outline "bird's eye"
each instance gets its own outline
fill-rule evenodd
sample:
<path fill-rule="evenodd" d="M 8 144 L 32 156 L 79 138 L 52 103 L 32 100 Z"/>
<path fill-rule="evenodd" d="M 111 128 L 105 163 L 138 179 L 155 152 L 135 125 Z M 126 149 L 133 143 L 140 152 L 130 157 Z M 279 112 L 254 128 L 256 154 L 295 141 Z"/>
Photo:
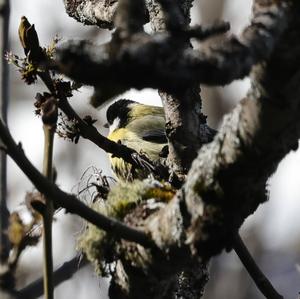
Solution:
<path fill-rule="evenodd" d="M 107 123 L 102 126 L 105 128 L 109 128 L 109 124 Z"/>

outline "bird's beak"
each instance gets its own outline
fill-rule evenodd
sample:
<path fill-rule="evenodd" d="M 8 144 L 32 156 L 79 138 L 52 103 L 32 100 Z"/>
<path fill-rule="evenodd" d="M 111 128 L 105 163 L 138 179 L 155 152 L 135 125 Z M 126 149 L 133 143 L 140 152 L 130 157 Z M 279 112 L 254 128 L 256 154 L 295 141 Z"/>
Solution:
<path fill-rule="evenodd" d="M 105 128 L 109 128 L 109 124 L 107 123 L 102 126 Z"/>

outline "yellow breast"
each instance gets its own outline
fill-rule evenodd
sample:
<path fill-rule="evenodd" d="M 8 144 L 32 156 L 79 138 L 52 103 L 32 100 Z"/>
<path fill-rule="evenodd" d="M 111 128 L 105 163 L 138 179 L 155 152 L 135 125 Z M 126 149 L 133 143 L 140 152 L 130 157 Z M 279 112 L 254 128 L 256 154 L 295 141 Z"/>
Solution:
<path fill-rule="evenodd" d="M 120 142 L 128 147 L 133 149 L 137 152 L 141 154 L 145 154 L 150 160 L 154 161 L 159 159 L 159 154 L 165 145 L 166 144 L 161 144 L 149 142 L 144 140 L 140 138 L 133 132 L 123 128 L 121 128 L 114 131 L 108 135 L 108 139 L 109 139 L 115 142 Z M 112 168 L 114 172 L 119 179 L 127 180 L 131 178 L 135 179 L 136 178 L 142 179 L 148 176 L 150 174 L 146 171 L 133 169 L 131 164 L 127 163 L 121 158 L 113 157 L 110 153 L 109 157 L 111 162 Z"/>

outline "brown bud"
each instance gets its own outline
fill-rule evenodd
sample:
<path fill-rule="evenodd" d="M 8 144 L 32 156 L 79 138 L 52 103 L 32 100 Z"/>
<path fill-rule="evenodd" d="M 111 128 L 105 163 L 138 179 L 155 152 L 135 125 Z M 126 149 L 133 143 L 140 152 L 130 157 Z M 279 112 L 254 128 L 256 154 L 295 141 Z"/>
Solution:
<path fill-rule="evenodd" d="M 57 100 L 53 97 L 49 97 L 42 105 L 41 109 L 42 115 L 42 120 L 45 125 L 47 125 L 55 127 L 57 122 L 58 114 Z"/>
<path fill-rule="evenodd" d="M 31 25 L 25 16 L 23 16 L 20 23 L 18 32 L 20 41 L 26 55 L 30 55 L 30 59 L 33 61 L 39 61 L 41 57 L 41 49 L 39 43 L 38 36 L 36 31 L 34 25 Z"/>
<path fill-rule="evenodd" d="M 28 47 L 26 37 L 26 32 L 27 30 L 31 25 L 28 21 L 26 17 L 24 16 L 22 16 L 18 31 L 20 41 L 23 48 L 24 48 L 25 54 L 27 54 L 28 50 L 27 51 Z"/>
<path fill-rule="evenodd" d="M 42 215 L 45 210 L 45 199 L 43 195 L 39 192 L 28 192 L 26 195 L 25 199 L 25 203 L 27 207 L 31 212 L 34 217 L 36 218 L 39 216 L 35 213 L 37 212 Z"/>

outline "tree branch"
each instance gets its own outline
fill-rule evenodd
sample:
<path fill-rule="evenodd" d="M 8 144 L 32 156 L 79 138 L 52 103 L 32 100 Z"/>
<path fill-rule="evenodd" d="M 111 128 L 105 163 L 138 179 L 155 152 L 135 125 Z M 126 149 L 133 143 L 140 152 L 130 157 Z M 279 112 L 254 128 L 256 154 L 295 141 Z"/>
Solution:
<path fill-rule="evenodd" d="M 43 265 L 44 281 L 44 295 L 45 299 L 53 299 L 54 293 L 53 270 L 52 240 L 52 226 L 54 209 L 52 200 L 46 197 L 45 198 L 45 205 L 44 209 L 42 213 L 43 223 L 43 250 L 44 254 L 43 259 L 44 267 Z M 51 181 L 53 180 L 53 155 L 54 137 L 56 125 L 57 115 L 57 107 L 55 113 L 56 115 L 54 123 L 50 125 L 44 122 L 43 126 L 44 132 L 44 154 L 43 169 L 43 173 L 46 178 Z M 45 119 L 45 115 L 43 115 L 43 119 Z"/>
<path fill-rule="evenodd" d="M 75 273 L 86 265 L 87 265 L 87 260 L 85 259 L 81 259 L 80 257 L 76 256 L 70 260 L 66 262 L 63 264 L 53 272 L 54 282 L 53 280 L 54 286 L 55 287 L 56 287 L 62 283 L 70 279 Z M 43 295 L 43 278 L 41 277 L 28 285 L 19 291 L 17 293 L 17 298 L 24 299 L 35 298 L 39 297 Z"/>
<path fill-rule="evenodd" d="M 118 2 L 117 0 L 105 1 L 107 0 L 95 1 L 88 1 L 68 0 L 64 0 L 65 7 L 67 12 L 69 16 L 74 18 L 78 21 L 86 25 L 94 25 L 98 26 L 102 28 L 112 29 L 114 25 L 113 22 L 114 15 L 117 7 Z"/>
<path fill-rule="evenodd" d="M 226 248 L 232 248 L 232 241 L 238 230 L 246 218 L 256 210 L 259 204 L 263 203 L 266 199 L 265 185 L 268 178 L 276 169 L 277 165 L 288 152 L 297 148 L 300 131 L 299 113 L 300 109 L 300 92 L 299 85 L 300 71 L 298 62 L 299 56 L 299 41 L 294 38 L 300 28 L 299 13 L 299 4 L 294 5 L 290 25 L 275 48 L 269 60 L 255 67 L 251 75 L 252 79 L 252 87 L 246 99 L 242 100 L 232 112 L 225 117 L 221 129 L 212 142 L 202 147 L 189 172 L 184 186 L 174 199 L 163 209 L 158 212 L 156 217 L 149 219 L 149 228 L 153 239 L 160 248 L 170 248 L 170 242 L 177 247 L 183 244 L 181 238 L 185 239 L 185 244 L 189 244 L 192 252 L 206 259 Z M 174 239 L 174 227 L 179 227 L 183 232 L 178 234 L 178 239 Z M 175 224 L 171 215 L 177 215 L 179 210 L 181 215 Z M 185 226 L 181 225 L 185 218 Z M 295 49 L 291 54 L 291 49 Z"/>
<path fill-rule="evenodd" d="M 132 241 L 147 247 L 155 247 L 153 242 L 149 239 L 147 235 L 141 231 L 129 227 L 117 220 L 111 219 L 94 211 L 81 202 L 73 195 L 66 193 L 61 190 L 53 183 L 44 177 L 31 163 L 25 155 L 20 145 L 16 145 L 7 128 L 1 119 L 0 124 L 0 135 L 2 143 L 6 146 L 7 153 L 15 162 L 23 172 L 32 182 L 39 191 L 48 198 L 54 201 L 58 205 L 66 209 L 66 211 L 80 216 L 93 224 L 118 238 L 123 238 L 127 240 Z"/>
<path fill-rule="evenodd" d="M 212 130 L 206 125 L 206 118 L 202 113 L 202 100 L 200 96 L 200 89 L 198 85 L 194 85 L 188 87 L 180 93 L 170 93 L 159 91 L 160 96 L 163 104 L 166 122 L 166 132 L 168 140 L 168 145 L 169 153 L 167 159 L 167 163 L 173 173 L 184 178 L 192 162 L 196 156 L 199 149 L 203 144 L 211 141 L 214 135 Z M 172 35 L 176 36 L 179 32 L 183 32 L 188 26 L 190 22 L 190 15 L 191 1 L 186 1 L 182 2 L 176 1 L 172 4 L 170 0 L 162 0 L 158 1 L 147 1 L 147 6 L 151 16 L 150 20 L 153 30 L 161 32 L 165 29 L 171 30 Z M 182 50 L 191 48 L 191 45 L 183 38 L 180 46 Z"/>
<path fill-rule="evenodd" d="M 110 52 L 110 46 L 106 45 L 99 47 L 83 41 L 69 42 L 64 44 L 58 51 L 57 62 L 60 71 L 79 82 L 103 88 L 113 82 L 118 85 L 137 88 L 152 87 L 176 94 L 195 84 L 203 83 L 210 84 L 227 84 L 236 79 L 244 78 L 255 64 L 268 58 L 282 33 L 286 29 L 291 18 L 291 1 L 270 1 L 264 4 L 257 0 L 254 6 L 254 13 L 251 24 L 244 30 L 239 38 L 233 36 L 220 43 L 199 50 L 183 49 L 182 44 L 182 35 L 177 39 L 167 33 L 157 33 L 151 36 L 145 34 L 131 37 L 132 43 L 128 42 L 119 47 L 119 52 L 111 57 Z"/>
<path fill-rule="evenodd" d="M 152 28 L 156 31 L 161 31 L 165 30 L 170 31 L 176 33 L 184 30 L 189 25 L 190 21 L 190 15 L 191 1 L 187 1 L 181 2 L 177 1 L 165 0 L 160 0 L 156 1 L 160 4 L 161 9 L 160 9 L 163 14 L 163 21 L 161 16 L 155 16 L 152 14 L 151 18 Z M 147 1 L 148 5 L 147 4 L 149 11 L 155 11 L 160 8 L 154 8 L 155 4 L 151 1 Z"/>
<path fill-rule="evenodd" d="M 257 287 L 261 292 L 267 299 L 283 299 L 283 296 L 279 294 L 276 290 L 272 285 L 268 279 L 260 269 L 255 262 L 239 235 L 237 235 L 234 239 L 234 249 L 239 258 L 245 267 L 250 276 L 253 280 L 255 283 Z"/>
<path fill-rule="evenodd" d="M 145 5 L 144 0 L 137 0 L 133 1 L 127 0 L 118 0 L 118 6 L 115 17 L 115 24 L 117 31 L 118 39 L 120 36 L 118 35 L 122 32 L 121 39 L 136 33 L 143 32 L 143 25 L 145 22 L 145 15 L 146 9 Z"/>

